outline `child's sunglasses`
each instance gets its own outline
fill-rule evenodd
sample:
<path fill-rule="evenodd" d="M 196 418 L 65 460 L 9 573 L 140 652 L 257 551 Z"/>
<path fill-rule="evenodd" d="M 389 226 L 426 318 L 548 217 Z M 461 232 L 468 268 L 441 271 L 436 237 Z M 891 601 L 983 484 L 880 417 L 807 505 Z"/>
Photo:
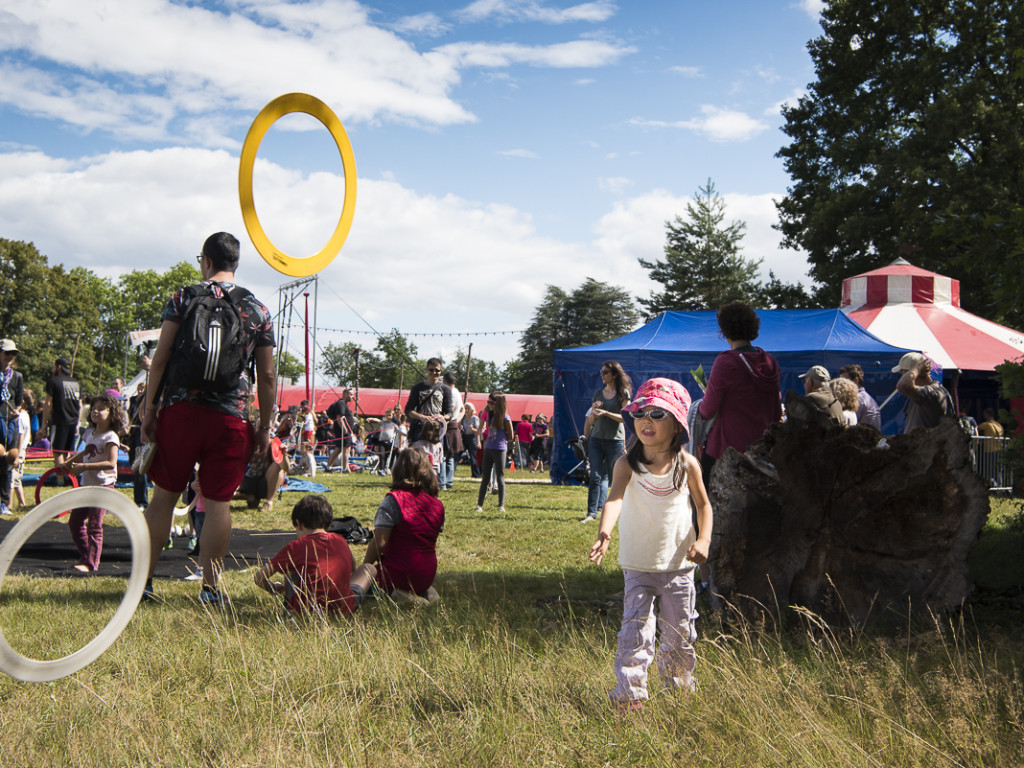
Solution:
<path fill-rule="evenodd" d="M 649 419 L 653 421 L 660 421 L 668 417 L 670 414 L 667 410 L 654 408 L 644 411 L 640 411 L 629 413 L 635 422 L 645 419 Z"/>

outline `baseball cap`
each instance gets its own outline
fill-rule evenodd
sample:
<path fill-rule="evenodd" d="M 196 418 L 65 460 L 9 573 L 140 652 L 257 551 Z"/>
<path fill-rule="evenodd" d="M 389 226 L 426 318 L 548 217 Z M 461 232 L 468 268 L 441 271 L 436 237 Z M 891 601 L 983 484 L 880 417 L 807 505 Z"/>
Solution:
<path fill-rule="evenodd" d="M 0 351 L 7 352 L 15 352 L 15 353 L 19 351 L 14 341 L 10 339 L 5 338 L 5 339 L 0 340 Z"/>
<path fill-rule="evenodd" d="M 819 365 L 815 365 L 808 369 L 808 371 L 798 377 L 801 378 L 811 377 L 823 383 L 830 381 L 831 377 L 827 369 Z"/>
<path fill-rule="evenodd" d="M 917 352 L 911 352 L 904 355 L 897 366 L 892 368 L 892 373 L 902 373 L 913 370 L 928 358 L 924 355 Z"/>

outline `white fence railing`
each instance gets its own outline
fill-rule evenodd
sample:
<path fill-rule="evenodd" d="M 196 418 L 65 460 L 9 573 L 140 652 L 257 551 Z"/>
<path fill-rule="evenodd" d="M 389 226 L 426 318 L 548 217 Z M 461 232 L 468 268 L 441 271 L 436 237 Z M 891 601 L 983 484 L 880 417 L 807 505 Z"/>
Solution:
<path fill-rule="evenodd" d="M 1008 491 L 1013 489 L 1013 474 L 1012 467 L 1009 461 L 1009 438 L 976 436 L 971 436 L 971 446 L 974 466 L 978 475 L 988 483 L 990 491 Z"/>

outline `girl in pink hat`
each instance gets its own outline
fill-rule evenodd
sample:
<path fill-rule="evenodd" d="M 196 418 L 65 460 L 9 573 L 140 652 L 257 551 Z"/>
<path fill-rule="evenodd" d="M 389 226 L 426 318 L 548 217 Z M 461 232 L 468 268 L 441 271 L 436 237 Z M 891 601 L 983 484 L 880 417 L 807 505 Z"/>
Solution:
<path fill-rule="evenodd" d="M 631 419 L 635 437 L 626 454 L 615 463 L 611 488 L 602 512 L 597 540 L 588 557 L 599 566 L 607 551 L 615 524 L 619 522 L 619 560 L 625 579 L 623 618 L 615 661 L 617 684 L 609 696 L 615 703 L 639 710 L 647 696 L 648 669 L 655 656 L 656 619 L 661 628 L 661 643 L 657 651 L 658 670 L 664 685 L 695 691 L 693 673 L 696 657 L 693 647 L 696 636 L 694 568 L 707 560 L 713 524 L 712 509 L 704 488 L 699 462 L 684 449 L 688 441 L 686 425 L 691 396 L 679 382 L 657 377 L 644 383 L 622 413 Z M 691 497 L 697 510 L 698 530 L 693 527 L 690 503 Z"/>

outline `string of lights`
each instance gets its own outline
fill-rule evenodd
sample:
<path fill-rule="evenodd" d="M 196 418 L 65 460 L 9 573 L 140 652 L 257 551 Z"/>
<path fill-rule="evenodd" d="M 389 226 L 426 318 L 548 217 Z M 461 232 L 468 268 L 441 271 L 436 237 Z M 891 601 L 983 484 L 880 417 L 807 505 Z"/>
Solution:
<path fill-rule="evenodd" d="M 523 333 L 523 330 L 497 331 L 474 331 L 470 332 L 460 331 L 414 332 L 406 332 L 398 330 L 399 334 L 404 337 L 466 337 L 511 335 Z M 361 330 L 330 328 L 316 325 L 316 331 L 357 335 L 379 336 L 378 332 L 371 330 Z M 287 322 L 284 327 L 288 329 L 296 328 L 300 329 L 304 328 L 304 324 Z"/>

